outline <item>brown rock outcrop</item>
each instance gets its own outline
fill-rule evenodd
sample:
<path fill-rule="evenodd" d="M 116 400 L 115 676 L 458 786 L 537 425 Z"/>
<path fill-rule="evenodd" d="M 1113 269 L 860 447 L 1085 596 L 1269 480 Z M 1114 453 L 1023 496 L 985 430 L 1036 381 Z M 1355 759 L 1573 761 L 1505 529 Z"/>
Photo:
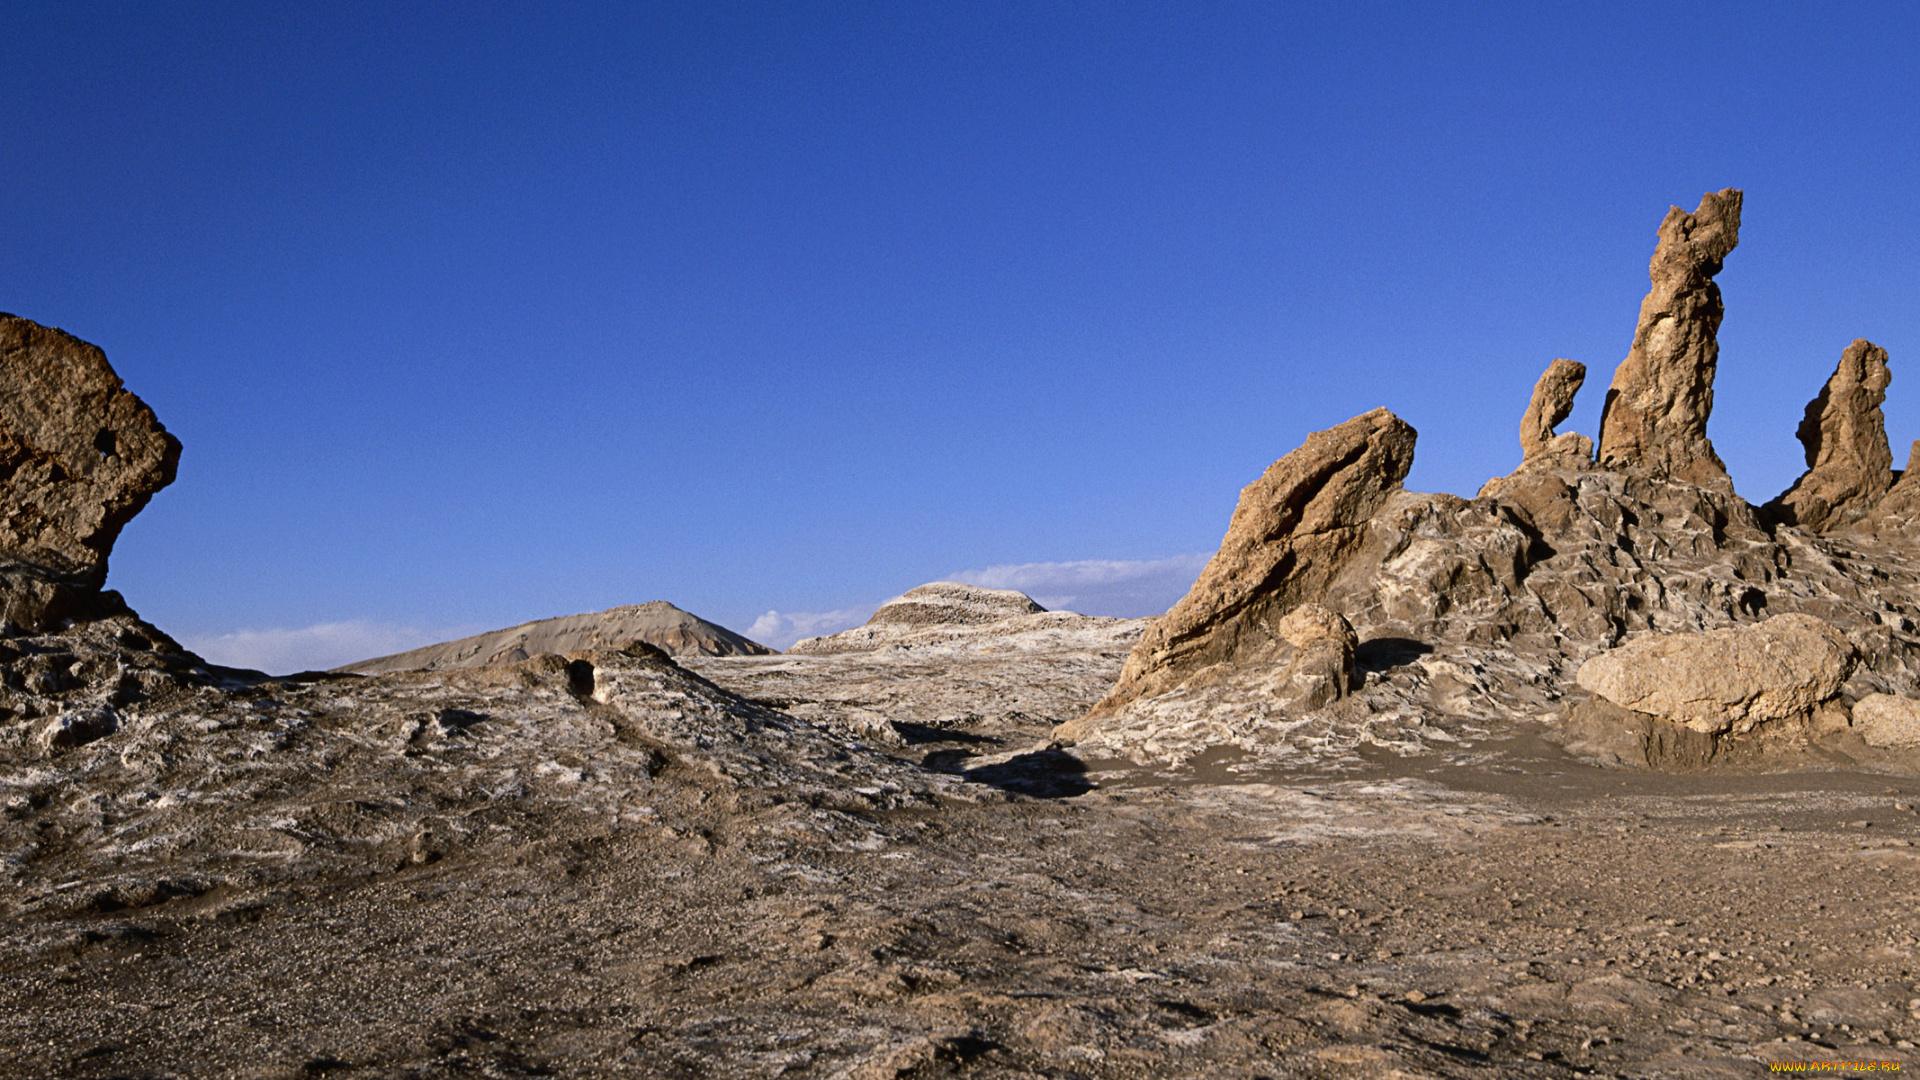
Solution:
<path fill-rule="evenodd" d="M 1854 648 L 1844 633 L 1817 617 L 1797 613 L 1776 616 L 1758 624 L 1729 627 L 1703 633 L 1659 635 L 1639 638 L 1584 662 L 1576 676 L 1577 685 L 1620 706 L 1710 734 L 1747 732 L 1760 723 L 1804 714 L 1837 695 L 1853 666 Z"/>
<path fill-rule="evenodd" d="M 1615 373 L 1602 414 L 1598 459 L 1604 467 L 1639 470 L 1657 478 L 1672 478 L 1706 486 L 1731 487 L 1731 483 L 1706 434 L 1718 354 L 1716 333 L 1725 312 L 1720 291 L 1713 278 L 1737 243 L 1743 193 L 1732 188 L 1704 195 L 1698 209 L 1690 214 L 1674 206 L 1660 225 L 1658 244 L 1650 265 L 1651 290 L 1642 303 L 1632 348 Z"/>
<path fill-rule="evenodd" d="M 0 464 L 0 554 L 98 587 L 105 579 L 109 552 L 122 527 L 174 478 L 181 447 L 139 398 L 125 390 L 100 349 L 58 330 L 11 315 L 0 315 Z"/>
<path fill-rule="evenodd" d="M 1378 409 L 1308 437 L 1302 446 L 1276 462 L 1242 492 L 1222 545 L 1189 593 L 1151 626 L 1133 650 L 1114 690 L 1089 713 L 1090 718 L 1110 714 L 1134 698 L 1165 692 L 1205 667 L 1228 661 L 1248 661 L 1273 650 L 1277 639 L 1276 621 L 1306 600 L 1320 598 L 1365 538 L 1367 521 L 1400 486 L 1412 463 L 1416 431 L 1386 409 Z"/>
<path fill-rule="evenodd" d="M 1534 454 L 1471 500 L 1348 480 L 1329 467 L 1309 484 L 1297 478 L 1337 440 L 1353 461 L 1365 444 L 1361 420 L 1315 436 L 1245 492 L 1223 547 L 1192 592 L 1142 636 L 1113 692 L 1086 715 L 1055 730 L 1087 754 L 1176 762 L 1221 745 L 1269 759 L 1470 737 L 1490 723 L 1537 716 L 1625 762 L 1706 768 L 1726 735 L 1800 709 L 1808 722 L 1763 727 L 1729 754 L 1765 754 L 1802 736 L 1823 740 L 1846 715 L 1839 702 L 1879 692 L 1920 699 L 1920 454 L 1865 519 L 1820 533 L 1768 529 L 1758 510 L 1735 493 L 1704 437 L 1719 302 L 1710 275 L 1734 239 L 1739 193 L 1707 196 L 1696 215 L 1668 214 L 1635 352 L 1615 382 L 1646 392 L 1615 399 L 1614 429 L 1637 415 L 1655 437 L 1619 443 L 1605 461 L 1541 451 L 1571 395 L 1571 370 L 1548 371 L 1528 412 L 1523 438 Z M 1358 638 L 1346 695 L 1302 695 L 1292 676 L 1305 649 L 1278 633 L 1280 617 L 1316 604 L 1350 623 Z M 1681 665 L 1634 690 L 1610 683 L 1621 708 L 1574 689 L 1582 664 L 1624 640 L 1634 643 L 1578 678 L 1583 686 L 1647 648 L 1702 651 L 1699 663 L 1653 657 L 1649 663 Z M 1369 498 L 1327 497 L 1353 512 L 1321 515 L 1320 529 L 1263 507 L 1306 503 L 1351 484 Z M 1859 439 L 1870 404 L 1859 404 L 1848 437 Z M 1826 629 L 1787 634 L 1802 617 Z M 1396 459 L 1386 476 L 1403 477 L 1410 462 Z M 1785 663 L 1778 686 L 1762 676 Z"/>
<path fill-rule="evenodd" d="M 1554 360 L 1538 380 L 1520 426 L 1520 440 L 1523 452 L 1523 463 L 1551 456 L 1591 459 L 1593 449 L 1591 440 L 1577 433 L 1555 434 L 1554 428 L 1571 414 L 1575 397 L 1586 376 L 1586 365 L 1563 358 Z"/>
<path fill-rule="evenodd" d="M 1858 339 L 1846 348 L 1833 374 L 1818 396 L 1808 404 L 1797 434 L 1804 448 L 1808 471 L 1765 508 L 1775 520 L 1819 531 L 1844 526 L 1865 517 L 1893 485 L 1892 458 L 1881 409 L 1891 377 L 1886 351 L 1864 339 Z"/>

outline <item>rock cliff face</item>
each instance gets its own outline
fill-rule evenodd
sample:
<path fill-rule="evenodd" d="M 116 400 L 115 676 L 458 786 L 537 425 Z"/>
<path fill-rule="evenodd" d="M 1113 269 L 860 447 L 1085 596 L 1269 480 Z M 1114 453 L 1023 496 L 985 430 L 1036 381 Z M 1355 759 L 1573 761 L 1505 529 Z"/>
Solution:
<path fill-rule="evenodd" d="M 1582 665 L 1626 642 L 1620 663 L 1672 635 L 1698 635 L 1787 615 L 1817 622 L 1824 631 L 1778 619 L 1766 625 L 1845 642 L 1846 660 L 1826 657 L 1815 682 L 1790 693 L 1795 709 L 1877 693 L 1915 696 L 1920 682 L 1920 480 L 1890 486 L 1878 413 L 1885 356 L 1860 341 L 1808 415 L 1810 473 L 1788 505 L 1808 509 L 1826 533 L 1764 515 L 1736 495 L 1706 436 L 1721 306 L 1712 276 L 1737 238 L 1740 192 L 1708 194 L 1694 215 L 1674 210 L 1664 222 L 1633 350 L 1614 377 L 1598 463 L 1553 427 L 1567 415 L 1583 371 L 1559 360 L 1541 378 L 1522 424 L 1523 465 L 1469 499 L 1404 491 L 1414 432 L 1383 409 L 1314 435 L 1243 493 L 1223 546 L 1190 594 L 1143 634 L 1113 692 L 1085 716 L 1056 730 L 1088 754 L 1176 760 L 1224 743 L 1263 756 L 1445 741 L 1531 716 L 1556 725 L 1593 692 L 1624 694 L 1622 717 L 1659 711 L 1625 688 L 1627 678 L 1574 679 Z M 1356 631 L 1352 691 L 1307 702 L 1290 681 L 1299 649 L 1276 631 L 1286 616 L 1310 603 L 1341 617 Z M 1708 741 L 1698 759 L 1711 758 L 1717 740 L 1745 738 L 1781 716 L 1740 697 L 1657 721 Z M 1710 667 L 1747 648 L 1706 636 Z M 1693 745 L 1654 728 L 1642 732 L 1644 746 Z M 1774 661 L 1741 660 L 1750 675 Z M 1778 635 L 1756 637 L 1763 658 Z"/>
<path fill-rule="evenodd" d="M 1725 311 L 1720 291 L 1713 279 L 1738 241 L 1742 192 L 1728 189 L 1705 195 L 1692 215 L 1674 206 L 1660 225 L 1658 244 L 1650 266 L 1651 290 L 1642 305 L 1630 353 L 1616 370 L 1603 411 L 1599 452 L 1601 464 L 1702 485 L 1732 488 L 1706 433 L 1718 356 L 1717 331 Z"/>

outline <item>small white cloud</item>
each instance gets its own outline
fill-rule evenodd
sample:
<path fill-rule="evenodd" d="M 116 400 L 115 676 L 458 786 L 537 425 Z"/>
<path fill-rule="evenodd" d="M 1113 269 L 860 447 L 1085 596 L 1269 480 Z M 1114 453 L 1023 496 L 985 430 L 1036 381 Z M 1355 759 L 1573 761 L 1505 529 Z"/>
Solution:
<path fill-rule="evenodd" d="M 1002 565 L 960 572 L 948 580 L 990 588 L 1019 590 L 1049 609 L 1073 611 L 1084 614 L 1133 618 L 1160 615 L 1186 594 L 1211 556 L 1199 553 L 1152 560 L 1083 560 Z"/>
<path fill-rule="evenodd" d="M 878 604 L 823 612 L 781 612 L 773 609 L 760 616 L 747 628 L 746 637 L 779 650 L 785 650 L 801 639 L 835 633 L 863 624 L 873 614 Z"/>
<path fill-rule="evenodd" d="M 250 629 L 221 634 L 180 637 L 181 643 L 212 663 L 279 674 L 308 670 L 324 670 L 361 660 L 400 652 L 480 632 L 472 627 L 437 631 L 356 620 L 318 624 L 302 628 Z"/>

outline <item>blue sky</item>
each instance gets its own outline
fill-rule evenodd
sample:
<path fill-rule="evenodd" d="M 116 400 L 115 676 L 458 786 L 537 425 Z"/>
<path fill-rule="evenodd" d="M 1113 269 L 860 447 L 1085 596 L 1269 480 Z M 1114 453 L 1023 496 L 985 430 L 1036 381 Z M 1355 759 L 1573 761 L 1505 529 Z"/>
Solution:
<path fill-rule="evenodd" d="M 1143 614 L 1174 599 L 1219 539 L 1239 488 L 1312 431 L 1385 404 L 1421 431 L 1410 487 L 1467 494 L 1516 463 L 1516 425 L 1534 378 L 1557 355 L 1592 369 L 1569 428 L 1592 434 L 1606 380 L 1628 347 L 1659 217 L 1712 188 L 1746 189 L 1743 241 L 1721 277 L 1728 307 L 1712 437 L 1750 500 L 1771 498 L 1801 469 L 1794 424 L 1850 340 L 1865 335 L 1892 352 L 1888 424 L 1899 461 L 1920 430 L 1920 273 L 1913 210 L 1920 187 L 1920 16 L 1912 5 L 914 4 L 546 4 L 108 5 L 11 3 L 0 53 L 0 118 L 10 151 L 0 173 L 0 307 L 93 340 L 186 445 L 179 477 L 121 537 L 110 579 L 148 619 L 219 658 L 291 669 L 540 617 L 659 599 L 775 640 L 844 623 L 911 585 L 951 576 L 1013 585 L 1099 613 Z"/>

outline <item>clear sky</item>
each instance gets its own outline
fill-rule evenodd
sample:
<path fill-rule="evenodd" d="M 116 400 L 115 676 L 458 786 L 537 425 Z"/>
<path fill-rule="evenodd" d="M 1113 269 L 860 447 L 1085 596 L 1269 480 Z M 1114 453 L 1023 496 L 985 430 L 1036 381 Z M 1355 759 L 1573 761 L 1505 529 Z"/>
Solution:
<path fill-rule="evenodd" d="M 1593 434 L 1606 381 L 1628 347 L 1660 216 L 1714 188 L 1746 189 L 1742 242 L 1721 277 L 1728 307 L 1712 434 L 1743 495 L 1764 502 L 1800 472 L 1797 418 L 1855 336 L 1892 353 L 1888 425 L 1900 464 L 1920 426 L 1920 341 L 1920 8 L 1912 4 L 504 4 L 95 4 L 9 3 L 0 48 L 0 307 L 92 340 L 186 446 L 179 477 L 121 537 L 109 579 L 145 617 L 216 658 L 289 671 L 536 618 L 661 598 L 781 646 L 801 632 L 837 629 L 914 584 L 959 576 L 1101 614 L 1150 614 L 1178 596 L 1219 540 L 1239 489 L 1309 433 L 1385 404 L 1421 431 L 1410 487 L 1467 494 L 1517 462 L 1516 425 L 1535 377 L 1557 355 L 1592 369 L 1569 429 Z"/>

